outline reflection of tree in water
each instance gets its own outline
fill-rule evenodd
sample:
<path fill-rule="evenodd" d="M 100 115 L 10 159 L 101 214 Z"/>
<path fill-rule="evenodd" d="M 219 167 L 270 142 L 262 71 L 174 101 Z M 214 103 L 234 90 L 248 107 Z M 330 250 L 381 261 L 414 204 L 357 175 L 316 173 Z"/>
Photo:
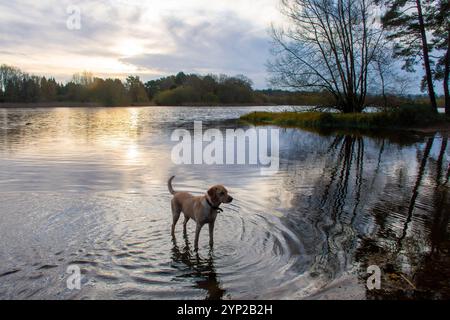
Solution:
<path fill-rule="evenodd" d="M 288 186 L 292 189 L 300 185 L 304 190 L 296 191 L 292 204 L 295 212 L 291 212 L 284 218 L 289 227 L 302 237 L 308 270 L 312 276 L 324 278 L 323 285 L 355 266 L 360 267 L 361 284 L 365 283 L 367 266 L 377 263 L 384 271 L 385 291 L 367 292 L 369 298 L 403 297 L 412 294 L 417 297 L 426 296 L 426 292 L 436 291 L 433 297 L 448 296 L 450 291 L 447 284 L 450 273 L 449 248 L 449 204 L 448 189 L 449 171 L 445 153 L 447 149 L 447 137 L 438 142 L 434 137 L 426 138 L 424 143 L 418 143 L 421 138 L 417 136 L 405 143 L 410 145 L 403 149 L 402 140 L 392 141 L 388 136 L 374 139 L 355 134 L 337 134 L 325 147 L 311 146 L 324 152 L 306 149 L 290 150 L 291 155 L 300 154 L 300 165 L 295 163 L 288 168 L 289 175 Z M 308 171 L 309 162 L 314 162 L 311 169 L 322 168 L 322 172 Z M 417 161 L 407 153 L 414 149 L 417 156 Z M 304 192 L 305 185 L 310 186 L 310 192 Z M 301 158 L 314 152 L 310 159 Z"/>
<path fill-rule="evenodd" d="M 341 146 L 337 158 L 340 161 L 335 161 L 336 165 L 331 170 L 329 181 L 326 185 L 321 201 L 321 207 L 324 207 L 329 199 L 332 199 L 331 210 L 333 220 L 340 219 L 342 214 L 344 213 L 344 205 L 348 194 L 350 174 L 352 170 L 352 166 L 355 165 L 355 201 L 352 213 L 356 213 L 358 207 L 360 202 L 361 192 L 361 187 L 363 167 L 364 147 L 364 140 L 360 137 L 356 138 L 348 135 L 344 137 L 340 136 L 336 138 L 329 150 L 336 150 L 338 144 L 341 142 Z"/>
<path fill-rule="evenodd" d="M 398 181 L 386 184 L 385 191 L 372 211 L 378 228 L 376 233 L 369 237 L 363 238 L 356 254 L 356 260 L 361 262 L 361 277 L 366 278 L 365 267 L 372 264 L 378 265 L 383 269 L 382 290 L 367 291 L 368 297 L 376 299 L 385 298 L 450 298 L 450 292 L 448 280 L 450 274 L 450 259 L 449 255 L 450 241 L 448 230 L 449 219 L 448 170 L 444 165 L 444 158 L 447 147 L 447 137 L 442 138 L 437 159 L 433 158 L 431 154 L 435 138 L 429 137 L 423 148 L 417 150 L 418 166 L 415 180 L 412 185 L 412 189 L 400 184 L 405 182 L 401 174 L 395 177 Z"/>
<path fill-rule="evenodd" d="M 352 262 L 351 256 L 357 244 L 353 225 L 357 216 L 362 211 L 363 190 L 367 188 L 368 181 L 364 179 L 364 162 L 365 142 L 363 137 L 359 135 L 337 135 L 330 143 L 320 160 L 324 161 L 322 173 L 312 173 L 305 179 L 312 178 L 312 195 L 296 192 L 293 201 L 294 207 L 298 208 L 296 215 L 291 215 L 287 217 L 290 229 L 298 229 L 297 234 L 301 234 L 305 245 L 306 255 L 311 256 L 309 271 L 311 275 L 324 277 L 325 282 L 337 276 L 349 267 Z M 293 169 L 289 169 L 291 177 Z"/>
<path fill-rule="evenodd" d="M 221 287 L 216 274 L 213 255 L 211 250 L 207 258 L 200 257 L 198 253 L 192 251 L 186 234 L 184 234 L 185 245 L 181 249 L 177 244 L 175 238 L 174 241 L 172 251 L 172 258 L 174 262 L 183 264 L 187 269 L 188 273 L 183 273 L 183 277 L 190 277 L 198 279 L 196 282 L 196 287 L 203 290 L 207 291 L 206 300 L 221 300 L 225 292 Z M 187 270 L 183 266 L 182 271 L 186 271 Z"/>
<path fill-rule="evenodd" d="M 317 189 L 322 195 L 319 206 L 321 212 L 328 222 L 324 224 L 318 220 L 317 227 L 323 230 L 325 237 L 320 258 L 315 264 L 316 272 L 330 271 L 334 274 L 347 269 L 350 262 L 349 253 L 352 252 L 356 244 L 354 240 L 355 231 L 352 226 L 360 205 L 363 173 L 364 149 L 364 139 L 360 136 L 356 136 L 346 135 L 344 136 L 337 136 L 328 150 L 328 155 L 331 166 L 328 166 L 322 177 L 325 183 L 322 189 L 319 185 Z M 329 269 L 319 271 L 322 268 Z"/>

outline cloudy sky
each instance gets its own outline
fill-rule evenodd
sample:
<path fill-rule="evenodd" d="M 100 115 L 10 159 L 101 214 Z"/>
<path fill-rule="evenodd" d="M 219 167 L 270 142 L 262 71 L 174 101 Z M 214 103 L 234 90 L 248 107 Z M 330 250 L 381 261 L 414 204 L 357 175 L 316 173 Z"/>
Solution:
<path fill-rule="evenodd" d="M 271 23 L 281 23 L 277 0 L 146 0 L 51 1 L 47 0 L 14 1 L 0 0 L 0 62 L 16 66 L 30 73 L 55 76 L 60 81 L 69 80 L 74 73 L 85 70 L 92 71 L 96 76 L 123 77 L 129 74 L 136 74 L 147 80 L 181 71 L 201 73 L 245 74 L 253 80 L 257 89 L 266 87 L 266 62 L 269 57 L 270 39 L 267 31 Z M 73 22 L 74 5 L 81 11 L 81 29 L 73 30 L 67 27 L 67 21 Z"/>

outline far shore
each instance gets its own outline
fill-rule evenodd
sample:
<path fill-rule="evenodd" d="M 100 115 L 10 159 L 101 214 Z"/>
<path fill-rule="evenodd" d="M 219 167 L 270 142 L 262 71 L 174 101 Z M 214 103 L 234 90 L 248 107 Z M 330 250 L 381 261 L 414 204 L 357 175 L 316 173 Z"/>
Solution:
<path fill-rule="evenodd" d="M 37 103 L 0 103 L 0 108 L 48 108 L 65 107 L 69 108 L 76 107 L 104 107 L 100 104 L 96 103 L 91 103 L 71 102 L 41 102 Z"/>
<path fill-rule="evenodd" d="M 259 103 L 237 104 L 194 104 L 196 103 L 171 106 L 161 106 L 151 103 L 140 104 L 136 104 L 120 106 L 106 106 L 99 103 L 87 102 L 86 103 L 80 102 L 38 102 L 36 103 L 0 103 L 0 109 L 5 108 L 71 108 L 82 108 L 86 107 L 93 108 L 109 108 L 132 107 L 225 107 L 247 107 L 270 106 L 286 106 L 284 105 L 269 104 Z"/>

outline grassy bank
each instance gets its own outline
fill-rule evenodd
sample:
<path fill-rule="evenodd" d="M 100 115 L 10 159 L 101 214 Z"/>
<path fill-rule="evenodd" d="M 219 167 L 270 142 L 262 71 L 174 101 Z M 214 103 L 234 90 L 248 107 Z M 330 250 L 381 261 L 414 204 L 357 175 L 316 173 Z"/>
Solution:
<path fill-rule="evenodd" d="M 281 112 L 277 113 L 267 112 L 255 112 L 247 114 L 241 117 L 243 121 L 258 125 L 270 124 L 275 125 L 291 127 L 322 128 L 353 129 L 416 129 L 437 128 L 450 130 L 450 119 L 441 114 L 435 114 L 427 110 L 427 107 L 404 107 L 390 112 L 360 113 L 353 113 L 347 114 L 339 113 L 317 112 Z"/>

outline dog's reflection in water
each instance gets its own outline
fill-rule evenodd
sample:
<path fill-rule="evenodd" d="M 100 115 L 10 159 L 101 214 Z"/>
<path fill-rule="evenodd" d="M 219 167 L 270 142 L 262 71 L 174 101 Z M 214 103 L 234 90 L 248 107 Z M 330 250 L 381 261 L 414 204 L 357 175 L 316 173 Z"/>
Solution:
<path fill-rule="evenodd" d="M 180 249 L 175 238 L 173 238 L 172 258 L 174 262 L 185 264 L 188 268 L 188 272 L 182 276 L 197 278 L 195 287 L 208 291 L 207 292 L 206 300 L 221 300 L 225 292 L 220 286 L 215 270 L 214 261 L 212 250 L 210 250 L 207 258 L 203 258 L 199 256 L 198 252 L 195 252 L 190 249 L 190 244 L 186 233 L 184 233 L 184 246 Z M 185 271 L 184 267 L 182 271 Z"/>

